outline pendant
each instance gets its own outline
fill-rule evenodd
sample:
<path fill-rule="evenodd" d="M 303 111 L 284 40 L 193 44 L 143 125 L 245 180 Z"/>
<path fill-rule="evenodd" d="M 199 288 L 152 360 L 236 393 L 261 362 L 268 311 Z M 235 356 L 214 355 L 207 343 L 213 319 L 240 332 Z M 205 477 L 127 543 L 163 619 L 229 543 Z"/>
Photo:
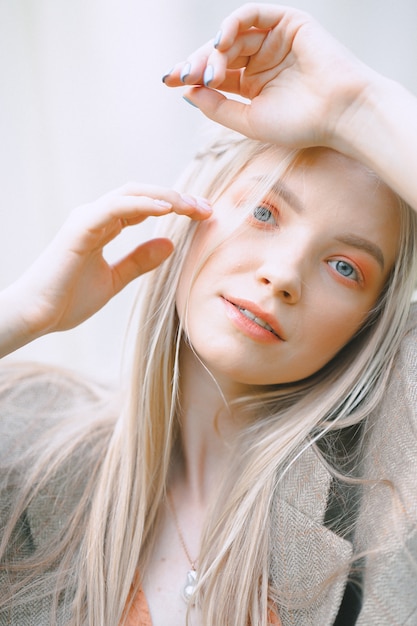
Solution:
<path fill-rule="evenodd" d="M 193 569 L 187 572 L 186 580 L 182 592 L 182 596 L 184 600 L 188 605 L 193 595 L 197 580 L 197 572 Z"/>

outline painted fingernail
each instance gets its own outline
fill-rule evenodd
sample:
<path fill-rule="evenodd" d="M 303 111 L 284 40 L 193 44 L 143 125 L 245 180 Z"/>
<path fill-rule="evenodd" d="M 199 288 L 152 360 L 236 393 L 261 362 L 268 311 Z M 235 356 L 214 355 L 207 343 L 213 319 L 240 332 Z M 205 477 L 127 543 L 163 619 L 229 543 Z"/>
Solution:
<path fill-rule="evenodd" d="M 162 76 L 162 82 L 164 83 L 168 77 L 168 76 L 172 76 L 171 75 L 174 70 L 174 69 L 172 66 L 171 69 L 167 73 Z"/>
<path fill-rule="evenodd" d="M 219 30 L 216 35 L 214 39 L 213 45 L 216 49 L 220 43 L 222 36 L 222 32 L 223 31 Z"/>
<path fill-rule="evenodd" d="M 165 74 L 164 74 L 162 78 L 162 82 L 165 83 L 166 79 L 170 76 L 174 68 L 171 68 L 171 70 Z"/>
<path fill-rule="evenodd" d="M 181 194 L 181 197 L 184 202 L 189 205 L 195 208 L 197 205 L 197 200 L 194 198 L 186 194 Z"/>
<path fill-rule="evenodd" d="M 183 98 L 187 103 L 196 108 L 197 108 L 199 107 L 195 104 L 185 96 L 183 96 Z"/>
<path fill-rule="evenodd" d="M 209 65 L 205 68 L 203 80 L 205 85 L 207 88 L 212 81 L 214 77 L 214 70 L 213 66 Z"/>
<path fill-rule="evenodd" d="M 196 198 L 198 207 L 203 210 L 207 212 L 212 212 L 212 208 L 211 205 L 207 199 L 200 197 L 198 197 Z"/>
<path fill-rule="evenodd" d="M 186 64 L 182 70 L 180 75 L 180 79 L 183 83 L 189 75 L 191 71 L 191 63 L 186 63 Z"/>
<path fill-rule="evenodd" d="M 155 199 L 154 202 L 156 205 L 162 208 L 172 208 L 172 203 L 159 199 Z"/>

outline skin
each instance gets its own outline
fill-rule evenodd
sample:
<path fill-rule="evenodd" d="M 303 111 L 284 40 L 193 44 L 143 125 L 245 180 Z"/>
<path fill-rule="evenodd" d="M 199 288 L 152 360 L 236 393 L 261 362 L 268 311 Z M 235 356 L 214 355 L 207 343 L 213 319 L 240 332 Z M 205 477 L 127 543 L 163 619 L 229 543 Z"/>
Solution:
<path fill-rule="evenodd" d="M 395 259 L 398 236 L 396 202 L 392 193 L 357 163 L 330 150 L 322 149 L 315 151 L 285 179 L 285 185 L 294 197 L 289 199 L 278 192 L 268 194 L 257 206 L 245 207 L 245 201 L 258 177 L 276 167 L 277 156 L 260 158 L 250 164 L 214 205 L 213 216 L 199 227 L 178 288 L 177 307 L 186 327 L 189 339 L 198 356 L 211 371 L 229 397 L 245 392 L 245 385 L 270 385 L 300 380 L 317 371 L 339 351 L 357 331 L 377 299 Z M 274 326 L 281 338 L 247 319 L 235 306 L 247 302 L 247 308 Z M 193 282 L 194 271 L 205 251 L 216 247 L 213 251 Z M 375 251 L 366 245 L 357 248 L 359 237 L 379 249 Z"/>

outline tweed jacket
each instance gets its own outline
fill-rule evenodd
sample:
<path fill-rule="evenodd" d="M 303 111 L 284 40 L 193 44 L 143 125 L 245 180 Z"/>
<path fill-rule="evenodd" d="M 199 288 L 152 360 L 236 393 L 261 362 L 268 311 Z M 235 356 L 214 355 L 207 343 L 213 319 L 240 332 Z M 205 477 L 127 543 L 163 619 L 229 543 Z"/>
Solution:
<path fill-rule="evenodd" d="M 301 455 L 286 476 L 280 495 L 272 508 L 271 516 L 274 549 L 271 558 L 271 577 L 277 587 L 285 592 L 288 601 L 280 608 L 282 626 L 417 626 L 417 306 L 413 305 L 406 334 L 403 340 L 380 405 L 366 420 L 364 442 L 361 455 L 362 469 L 368 483 L 360 489 L 360 498 L 351 498 L 358 522 L 354 534 L 339 532 L 337 525 L 329 523 L 332 496 L 335 480 L 319 456 L 310 448 Z M 25 529 L 33 545 L 46 542 L 62 516 L 70 509 L 78 494 L 67 493 L 66 484 L 54 484 L 47 494 L 41 494 L 28 508 Z M 49 600 L 42 600 L 17 609 L 11 614 L 0 613 L 0 625 L 49 626 Z M 20 426 L 8 414 L 8 402 L 3 402 L 0 388 L 0 461 L 11 441 Z M 352 551 L 360 555 L 363 568 L 361 602 L 347 583 L 352 567 Z M 19 396 L 22 410 L 29 403 L 34 412 L 45 407 L 45 396 L 29 384 L 26 391 Z M 48 402 L 48 408 L 72 402 L 78 396 L 75 385 L 69 384 L 66 398 L 61 393 Z M 63 494 L 65 498 L 55 513 L 53 502 Z M 393 500 L 396 504 L 397 523 L 392 523 Z M 59 615 L 57 625 L 65 624 L 65 615 Z M 395 484 L 395 499 L 389 486 Z M 23 448 L 27 442 L 23 439 L 19 444 Z"/>

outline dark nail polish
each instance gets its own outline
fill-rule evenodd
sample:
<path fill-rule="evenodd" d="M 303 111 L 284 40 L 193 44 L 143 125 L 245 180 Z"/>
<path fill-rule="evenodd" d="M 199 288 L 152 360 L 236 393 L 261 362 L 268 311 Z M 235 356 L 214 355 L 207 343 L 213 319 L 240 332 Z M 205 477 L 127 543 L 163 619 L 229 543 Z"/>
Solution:
<path fill-rule="evenodd" d="M 183 99 L 189 104 L 196 108 L 198 108 L 196 104 L 195 104 L 185 96 L 183 96 Z"/>
<path fill-rule="evenodd" d="M 206 86 L 207 88 L 212 81 L 214 77 L 214 70 L 212 66 L 210 65 L 208 65 L 205 70 L 204 74 L 204 78 L 203 78 L 205 87 Z"/>
<path fill-rule="evenodd" d="M 189 75 L 191 71 L 191 65 L 190 63 L 186 63 L 186 64 L 181 72 L 180 77 L 180 79 L 183 83 Z"/>
<path fill-rule="evenodd" d="M 162 78 L 162 82 L 165 83 L 165 81 L 171 74 L 174 68 L 171 68 L 171 70 L 165 74 L 164 74 Z"/>

